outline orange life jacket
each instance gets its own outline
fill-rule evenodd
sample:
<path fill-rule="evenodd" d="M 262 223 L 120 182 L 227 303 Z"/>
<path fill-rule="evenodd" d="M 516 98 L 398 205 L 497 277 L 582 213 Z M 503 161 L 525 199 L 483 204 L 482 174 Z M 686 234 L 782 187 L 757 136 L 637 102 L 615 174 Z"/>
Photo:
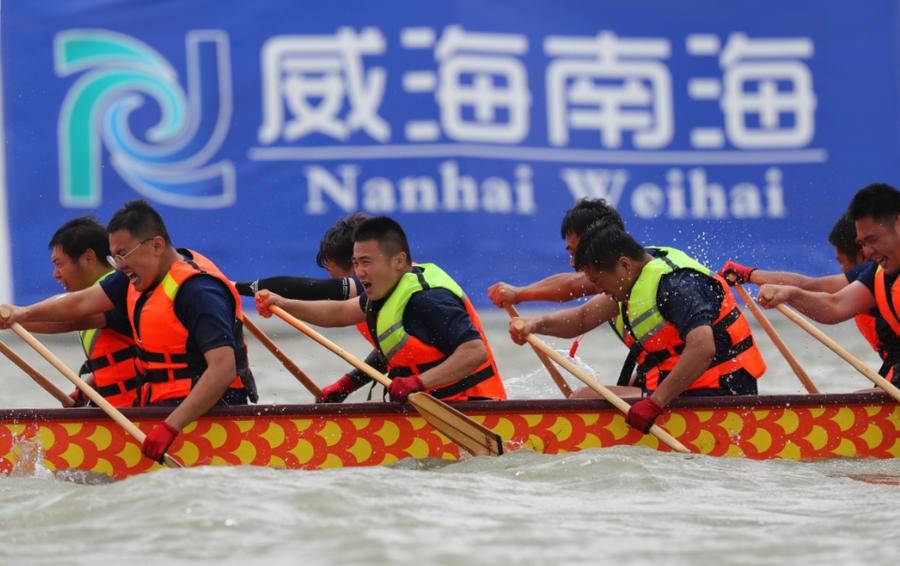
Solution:
<path fill-rule="evenodd" d="M 124 335 L 111 328 L 80 330 L 77 334 L 86 358 L 79 371 L 82 376 L 92 374 L 94 379 L 94 389 L 115 407 L 134 406 L 139 384 L 138 372 L 135 359 L 136 353 L 135 343 L 131 335 Z M 95 281 L 95 285 L 115 274 L 116 270 L 110 270 Z"/>
<path fill-rule="evenodd" d="M 431 288 L 446 288 L 462 300 L 488 354 L 488 360 L 469 375 L 452 383 L 426 390 L 435 397 L 446 400 L 463 400 L 473 398 L 506 399 L 506 393 L 495 364 L 493 355 L 476 311 L 459 286 L 442 270 L 433 264 L 419 264 L 410 272 L 404 275 L 379 310 L 367 309 L 367 324 L 358 328 L 364 337 L 380 351 L 387 361 L 389 374 L 391 378 L 420 374 L 444 362 L 449 357 L 438 349 L 407 333 L 402 324 L 403 312 L 413 294 Z"/>
<path fill-rule="evenodd" d="M 889 290 L 886 285 L 884 269 L 880 266 L 876 270 L 875 283 L 875 301 L 881 318 L 885 321 L 893 335 L 885 336 L 881 342 L 885 344 L 888 356 L 886 362 L 891 366 L 893 359 L 900 359 L 900 352 L 895 352 L 896 346 L 887 346 L 897 344 L 898 337 L 900 337 L 900 321 L 898 317 L 896 307 L 900 298 L 900 277 L 895 279 Z M 893 376 L 883 365 L 881 373 L 884 377 Z"/>
<path fill-rule="evenodd" d="M 630 293 L 627 304 L 620 304 L 620 313 L 613 327 L 630 349 L 629 360 L 637 364 L 639 379 L 643 380 L 647 391 L 655 391 L 659 384 L 678 362 L 685 345 L 675 325 L 663 319 L 658 309 L 658 286 L 662 277 L 677 270 L 690 269 L 714 279 L 721 285 L 724 294 L 719 313 L 712 325 L 717 351 L 709 367 L 687 389 L 716 389 L 720 387 L 720 377 L 744 369 L 756 379 L 762 376 L 766 368 L 764 361 L 753 339 L 748 322 L 737 305 L 724 280 L 682 252 L 673 248 L 659 247 L 664 254 L 656 257 L 645 265 Z M 722 349 L 726 342 L 730 347 Z"/>
<path fill-rule="evenodd" d="M 241 300 L 234 286 L 211 261 L 198 253 L 188 250 L 178 249 L 184 259 L 174 262 L 167 273 L 157 285 L 145 293 L 138 292 L 131 284 L 128 288 L 127 299 L 128 314 L 137 344 L 142 386 L 140 397 L 141 405 L 152 404 L 169 399 L 185 398 L 208 366 L 202 353 L 188 353 L 189 334 L 187 329 L 176 316 L 174 305 L 179 288 L 188 278 L 201 274 L 212 276 L 224 283 L 231 293 L 235 304 L 235 321 L 234 326 L 236 375 L 229 387 L 237 389 L 244 388 L 253 402 L 257 400 L 255 385 L 248 363 L 246 346 L 243 337 Z"/>
<path fill-rule="evenodd" d="M 854 321 L 861 334 L 883 361 L 879 374 L 890 380 L 893 374 L 893 360 L 900 357 L 900 352 L 891 352 L 896 346 L 892 348 L 888 344 L 898 344 L 898 338 L 892 335 L 893 331 L 880 313 L 876 314 L 864 313 L 855 316 Z"/>
<path fill-rule="evenodd" d="M 86 330 L 78 333 L 87 359 L 80 368 L 80 375 L 93 374 L 94 389 L 115 407 L 134 406 L 140 381 L 138 375 L 135 343 L 132 337 L 124 335 L 110 328 Z"/>

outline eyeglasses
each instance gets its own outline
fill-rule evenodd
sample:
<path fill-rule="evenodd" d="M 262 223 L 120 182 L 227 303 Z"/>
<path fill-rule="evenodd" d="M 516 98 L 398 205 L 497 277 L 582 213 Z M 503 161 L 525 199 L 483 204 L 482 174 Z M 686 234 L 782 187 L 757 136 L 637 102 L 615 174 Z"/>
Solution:
<path fill-rule="evenodd" d="M 152 237 L 143 240 L 132 249 L 123 254 L 116 254 L 107 256 L 107 259 L 110 264 L 118 266 L 126 262 L 127 258 L 134 252 L 142 245 L 152 240 L 154 238 Z"/>

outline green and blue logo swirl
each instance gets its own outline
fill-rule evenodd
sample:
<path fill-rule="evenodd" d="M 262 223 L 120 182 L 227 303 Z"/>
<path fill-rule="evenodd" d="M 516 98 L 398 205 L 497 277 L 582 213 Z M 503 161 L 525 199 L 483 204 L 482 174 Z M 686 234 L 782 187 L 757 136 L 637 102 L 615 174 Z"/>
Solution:
<path fill-rule="evenodd" d="M 168 61 L 145 43 L 120 33 L 96 29 L 74 29 L 61 32 L 55 37 L 55 62 L 57 75 L 63 77 L 78 76 L 66 95 L 59 115 L 58 132 L 61 203 L 69 207 L 97 207 L 102 201 L 103 148 L 107 150 L 110 164 L 121 178 L 142 195 L 159 203 L 186 208 L 217 208 L 234 204 L 236 193 L 234 164 L 228 160 L 213 161 L 226 137 L 232 114 L 231 79 L 228 38 L 225 32 L 216 30 L 193 30 L 186 35 L 187 89 L 182 88 L 176 71 Z M 147 116 L 152 116 L 151 125 L 140 128 L 135 124 L 147 123 Z"/>

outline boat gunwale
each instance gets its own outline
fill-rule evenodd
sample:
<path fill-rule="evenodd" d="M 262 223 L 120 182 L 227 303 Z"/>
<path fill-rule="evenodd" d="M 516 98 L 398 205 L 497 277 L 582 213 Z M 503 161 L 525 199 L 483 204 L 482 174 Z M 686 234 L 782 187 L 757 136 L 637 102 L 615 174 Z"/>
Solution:
<path fill-rule="evenodd" d="M 848 393 L 809 395 L 777 395 L 676 398 L 666 409 L 710 410 L 738 408 L 753 409 L 818 406 L 822 407 L 869 404 L 895 404 L 886 393 L 873 391 Z M 341 404 L 272 404 L 266 405 L 216 406 L 201 418 L 304 417 L 346 417 L 417 414 L 411 406 L 392 403 L 364 402 Z M 611 404 L 601 399 L 530 399 L 522 400 L 450 402 L 452 406 L 464 413 L 478 415 L 559 412 L 582 412 L 615 410 Z M 14 409 L 0 409 L 0 422 L 28 420 L 63 421 L 107 419 L 106 415 L 98 408 L 18 408 Z M 172 411 L 173 407 L 148 407 L 144 408 L 121 408 L 122 413 L 132 420 L 162 419 Z"/>

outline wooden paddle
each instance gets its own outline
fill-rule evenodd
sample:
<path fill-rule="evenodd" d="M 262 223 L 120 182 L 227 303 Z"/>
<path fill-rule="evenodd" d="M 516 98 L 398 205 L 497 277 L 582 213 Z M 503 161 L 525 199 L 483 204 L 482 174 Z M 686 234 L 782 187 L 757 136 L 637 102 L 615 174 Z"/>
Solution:
<path fill-rule="evenodd" d="M 446 436 L 473 455 L 492 455 L 497 456 L 503 453 L 502 439 L 496 433 L 477 423 L 462 413 L 450 407 L 445 403 L 424 392 L 417 392 L 409 395 L 408 400 L 424 419 Z M 271 305 L 270 310 L 280 318 L 374 379 L 386 387 L 390 386 L 390 378 L 375 369 L 364 361 L 343 349 L 279 307 Z"/>
<path fill-rule="evenodd" d="M 6 344 L 0 340 L 0 351 L 11 361 L 21 369 L 28 375 L 41 387 L 57 399 L 65 407 L 71 407 L 75 404 L 74 400 L 54 385 L 45 377 L 19 356 Z"/>
<path fill-rule="evenodd" d="M 572 397 L 573 392 L 559 371 L 547 357 L 536 347 L 532 345 L 533 350 L 541 362 L 545 367 L 561 392 L 566 398 Z M 511 318 L 519 318 L 520 314 L 514 305 L 509 305 L 505 308 Z"/>
<path fill-rule="evenodd" d="M 776 309 L 845 360 L 864 376 L 887 393 L 900 403 L 900 390 L 881 376 L 812 324 L 797 313 L 783 305 L 777 305 Z"/>
<path fill-rule="evenodd" d="M 734 285 L 734 289 L 744 302 L 792 369 L 809 394 L 819 394 L 820 392 L 788 348 L 760 308 L 741 285 Z"/>
<path fill-rule="evenodd" d="M 626 415 L 629 411 L 630 405 L 607 388 L 595 380 L 575 364 L 560 354 L 533 334 L 529 334 L 526 339 L 534 347 L 538 349 L 555 362 L 570 372 L 577 378 L 600 395 L 610 403 Z M 649 431 L 674 451 L 685 453 L 691 452 L 683 444 L 659 426 L 654 424 Z"/>
<path fill-rule="evenodd" d="M 42 356 L 80 390 L 98 407 L 141 444 L 143 444 L 146 435 L 117 409 L 113 406 L 95 390 L 83 380 L 70 368 L 18 323 L 13 323 L 10 328 L 24 341 Z M 169 467 L 182 468 L 182 464 L 166 453 L 163 460 Z"/>
<path fill-rule="evenodd" d="M 324 395 L 321 389 L 291 360 L 282 351 L 263 331 L 244 315 L 243 321 L 244 325 L 256 338 L 261 343 L 280 361 L 283 365 L 314 397 L 317 401 L 322 399 Z"/>

